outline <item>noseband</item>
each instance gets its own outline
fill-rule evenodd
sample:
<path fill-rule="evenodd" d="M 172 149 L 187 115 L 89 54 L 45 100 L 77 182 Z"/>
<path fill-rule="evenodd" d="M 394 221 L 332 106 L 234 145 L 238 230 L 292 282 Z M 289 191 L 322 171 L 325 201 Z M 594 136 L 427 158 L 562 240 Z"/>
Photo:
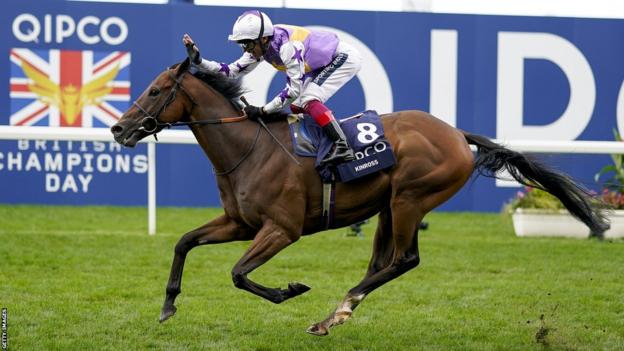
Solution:
<path fill-rule="evenodd" d="M 221 118 L 214 120 L 193 121 L 185 122 L 175 122 L 171 123 L 158 121 L 158 118 L 163 111 L 175 100 L 178 89 L 185 93 L 190 100 L 193 106 L 191 110 L 198 105 L 194 98 L 192 96 L 182 85 L 182 81 L 186 72 L 183 72 L 177 79 L 171 71 L 169 68 L 168 72 L 170 77 L 175 83 L 164 102 L 154 115 L 153 115 L 148 112 L 135 100 L 132 104 L 137 107 L 145 116 L 141 122 L 141 127 L 138 129 L 156 137 L 157 133 L 164 128 L 170 128 L 176 126 L 204 125 L 209 124 L 217 124 L 239 122 L 248 118 L 244 111 L 242 116 Z"/>

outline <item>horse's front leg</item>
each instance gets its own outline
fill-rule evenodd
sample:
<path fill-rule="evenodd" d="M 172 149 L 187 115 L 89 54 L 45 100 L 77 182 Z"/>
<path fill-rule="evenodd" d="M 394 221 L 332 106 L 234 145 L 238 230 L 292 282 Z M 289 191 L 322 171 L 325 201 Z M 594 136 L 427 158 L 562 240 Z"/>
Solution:
<path fill-rule="evenodd" d="M 192 248 L 202 245 L 228 242 L 238 240 L 244 240 L 251 239 L 253 232 L 250 228 L 239 224 L 226 215 L 223 215 L 192 231 L 182 236 L 175 247 L 174 253 L 174 257 L 168 282 L 166 289 L 166 298 L 160 314 L 160 322 L 163 322 L 175 314 L 176 310 L 174 303 L 177 296 L 181 291 L 181 284 L 182 276 L 186 255 Z"/>
<path fill-rule="evenodd" d="M 245 290 L 262 297 L 274 303 L 280 303 L 288 299 L 304 293 L 310 289 L 308 286 L 298 283 L 289 283 L 287 289 L 273 288 L 269 288 L 256 283 L 250 280 L 247 276 L 252 271 L 266 262 L 287 246 L 299 239 L 300 234 L 289 232 L 271 220 L 267 220 L 259 231 L 250 247 L 232 270 L 232 278 L 235 286 L 241 289 Z"/>

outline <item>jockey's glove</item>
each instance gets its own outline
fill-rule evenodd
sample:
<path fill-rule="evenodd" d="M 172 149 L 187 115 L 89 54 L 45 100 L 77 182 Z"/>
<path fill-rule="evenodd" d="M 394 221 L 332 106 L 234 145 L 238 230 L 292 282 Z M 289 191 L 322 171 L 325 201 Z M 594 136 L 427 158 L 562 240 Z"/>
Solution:
<path fill-rule="evenodd" d="M 202 60 L 200 52 L 198 48 L 195 44 L 196 43 L 192 43 L 185 46 L 188 56 L 193 64 L 198 65 L 200 64 Z"/>
<path fill-rule="evenodd" d="M 248 105 L 244 107 L 244 112 L 247 114 L 248 118 L 255 121 L 256 120 L 260 117 L 265 117 L 266 113 L 262 107 L 255 106 L 251 105 Z"/>

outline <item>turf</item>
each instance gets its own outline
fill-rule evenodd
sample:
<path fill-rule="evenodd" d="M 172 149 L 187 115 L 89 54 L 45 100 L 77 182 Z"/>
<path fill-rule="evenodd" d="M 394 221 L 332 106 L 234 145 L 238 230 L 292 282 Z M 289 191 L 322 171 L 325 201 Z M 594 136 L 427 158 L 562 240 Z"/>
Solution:
<path fill-rule="evenodd" d="M 277 306 L 232 286 L 230 271 L 249 243 L 233 243 L 195 248 L 188 256 L 176 316 L 160 325 L 158 319 L 175 244 L 180 235 L 221 213 L 218 209 L 187 209 L 159 208 L 157 236 L 147 236 L 145 208 L 0 206 L 0 305 L 7 308 L 9 350 L 464 350 L 624 350 L 624 241 L 516 238 L 509 219 L 497 214 L 439 213 L 429 214 L 430 229 L 420 234 L 421 266 L 370 294 L 346 324 L 332 329 L 329 337 L 314 337 L 303 332 L 309 325 L 326 317 L 351 287 L 361 280 L 370 256 L 375 220 L 364 227 L 365 238 L 346 237 L 344 229 L 321 233 L 299 240 L 249 277 L 267 286 L 284 287 L 292 280 L 311 285 L 312 291 Z"/>

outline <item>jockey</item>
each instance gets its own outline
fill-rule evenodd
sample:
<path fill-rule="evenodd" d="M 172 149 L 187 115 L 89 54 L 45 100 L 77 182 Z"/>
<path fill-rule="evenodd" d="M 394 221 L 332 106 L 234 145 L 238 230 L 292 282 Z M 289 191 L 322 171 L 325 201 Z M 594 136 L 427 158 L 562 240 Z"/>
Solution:
<path fill-rule="evenodd" d="M 183 42 L 194 65 L 201 69 L 221 73 L 229 77 L 235 78 L 247 74 L 257 66 L 264 59 L 277 69 L 287 74 L 287 86 L 272 100 L 262 107 L 247 106 L 243 109 L 251 119 L 279 111 L 289 104 L 293 113 L 306 113 L 310 115 L 334 143 L 333 149 L 322 163 L 332 163 L 354 159 L 354 152 L 348 144 L 344 133 L 332 112 L 323 104 L 361 69 L 361 57 L 358 51 L 350 45 L 341 41 L 334 33 L 312 30 L 297 26 L 278 24 L 274 25 L 265 13 L 255 10 L 245 12 L 238 18 L 228 39 L 239 44 L 244 52 L 238 60 L 229 64 L 202 59 L 199 50 L 187 33 L 183 37 Z"/>

